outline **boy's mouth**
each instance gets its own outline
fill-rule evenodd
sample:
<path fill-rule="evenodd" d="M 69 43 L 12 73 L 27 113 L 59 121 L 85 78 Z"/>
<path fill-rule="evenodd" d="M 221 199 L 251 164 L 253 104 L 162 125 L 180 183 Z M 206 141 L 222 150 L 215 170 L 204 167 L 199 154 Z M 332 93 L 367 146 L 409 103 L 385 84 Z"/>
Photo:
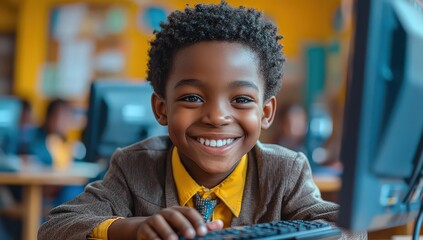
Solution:
<path fill-rule="evenodd" d="M 203 145 L 210 147 L 216 147 L 216 148 L 231 144 L 235 139 L 235 138 L 217 139 L 212 139 L 200 138 L 196 138 L 197 141 Z"/>

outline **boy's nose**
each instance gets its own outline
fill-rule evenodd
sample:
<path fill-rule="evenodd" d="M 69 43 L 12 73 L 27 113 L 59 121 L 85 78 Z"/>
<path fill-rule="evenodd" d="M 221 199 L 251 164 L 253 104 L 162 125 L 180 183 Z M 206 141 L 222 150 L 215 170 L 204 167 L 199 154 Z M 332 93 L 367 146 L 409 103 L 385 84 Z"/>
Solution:
<path fill-rule="evenodd" d="M 210 105 L 207 109 L 207 113 L 205 114 L 203 118 L 203 122 L 204 122 L 211 125 L 216 126 L 224 125 L 232 123 L 233 119 L 233 118 L 228 107 L 225 103 L 217 103 L 215 104 L 210 104 Z"/>

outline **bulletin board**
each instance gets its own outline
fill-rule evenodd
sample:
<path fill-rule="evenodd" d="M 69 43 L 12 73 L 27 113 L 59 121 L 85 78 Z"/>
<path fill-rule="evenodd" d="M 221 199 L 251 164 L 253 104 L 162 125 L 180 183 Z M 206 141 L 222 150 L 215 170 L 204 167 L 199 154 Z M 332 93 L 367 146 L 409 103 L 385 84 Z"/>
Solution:
<path fill-rule="evenodd" d="M 125 67 L 128 53 L 127 40 L 125 34 L 127 30 L 128 16 L 127 10 L 122 6 L 116 4 L 104 3 L 72 3 L 58 5 L 52 8 L 50 12 L 50 18 L 48 36 L 47 57 L 42 69 L 41 78 L 41 88 L 43 95 L 49 98 L 59 97 L 71 100 L 86 99 L 91 81 L 95 79 L 99 79 L 116 78 L 125 76 Z"/>

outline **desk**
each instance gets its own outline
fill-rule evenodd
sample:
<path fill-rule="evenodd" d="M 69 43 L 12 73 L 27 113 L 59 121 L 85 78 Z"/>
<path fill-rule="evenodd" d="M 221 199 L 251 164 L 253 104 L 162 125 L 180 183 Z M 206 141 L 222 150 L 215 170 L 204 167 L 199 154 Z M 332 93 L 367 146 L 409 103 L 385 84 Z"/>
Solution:
<path fill-rule="evenodd" d="M 323 192 L 336 192 L 340 190 L 341 186 L 341 181 L 340 177 L 331 175 L 313 175 L 313 179 L 315 183 L 322 193 Z"/>
<path fill-rule="evenodd" d="M 103 168 L 96 164 L 92 163 L 76 163 L 67 169 L 55 169 L 38 166 L 22 166 L 22 169 L 16 172 L 0 172 L 0 185 L 19 185 L 23 187 L 23 208 L 25 214 L 23 216 L 23 239 L 28 240 L 37 239 L 37 232 L 40 225 L 42 205 L 42 186 L 49 186 L 80 185 L 85 185 L 89 179 L 97 176 Z"/>

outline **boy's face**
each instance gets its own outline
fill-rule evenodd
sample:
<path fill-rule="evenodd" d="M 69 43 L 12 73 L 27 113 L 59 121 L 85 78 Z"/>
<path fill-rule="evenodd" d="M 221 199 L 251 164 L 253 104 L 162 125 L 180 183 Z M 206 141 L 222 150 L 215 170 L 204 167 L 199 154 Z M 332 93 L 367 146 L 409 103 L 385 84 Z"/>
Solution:
<path fill-rule="evenodd" d="M 267 129 L 273 120 L 276 102 L 275 96 L 264 102 L 264 83 L 259 70 L 258 59 L 255 53 L 247 47 L 238 43 L 216 42 L 203 42 L 181 49 L 175 54 L 165 87 L 166 98 L 162 99 L 157 95 L 153 94 L 153 108 L 159 122 L 164 125 L 168 125 L 169 136 L 174 144 L 178 149 L 182 161 L 190 174 L 224 175 L 230 172 L 243 155 L 252 149 L 260 135 L 261 129 Z"/>

